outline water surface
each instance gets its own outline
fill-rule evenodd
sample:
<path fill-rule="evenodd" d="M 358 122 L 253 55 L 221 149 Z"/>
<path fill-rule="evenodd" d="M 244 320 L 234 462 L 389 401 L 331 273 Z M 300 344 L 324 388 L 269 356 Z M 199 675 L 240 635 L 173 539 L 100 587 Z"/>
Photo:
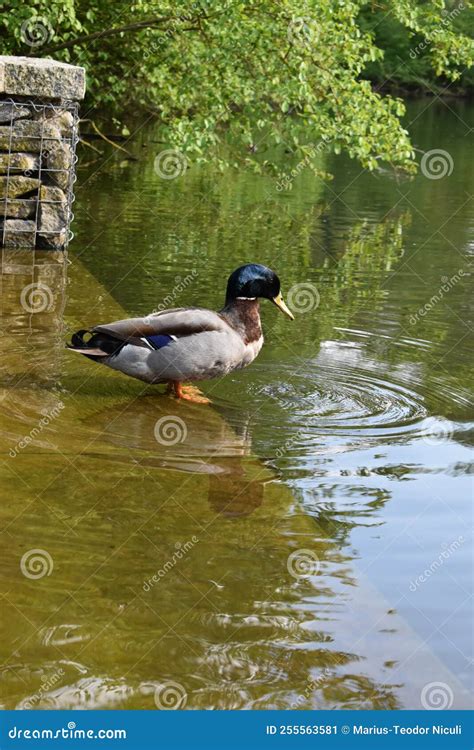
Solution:
<path fill-rule="evenodd" d="M 470 706 L 472 490 L 472 257 L 474 245 L 473 181 L 469 129 L 474 126 L 474 108 L 468 103 L 423 101 L 411 104 L 408 117 L 418 149 L 443 149 L 453 162 L 444 178 L 406 181 L 387 173 L 370 176 L 347 158 L 327 158 L 324 165 L 336 178 L 325 185 L 303 169 L 288 190 L 278 190 L 276 177 L 192 168 L 172 181 L 158 177 L 153 160 L 162 148 L 152 127 L 143 128 L 133 146 L 140 160 L 128 161 L 115 151 L 94 164 L 91 152 L 81 153 L 73 240 L 67 260 L 51 253 L 4 253 L 2 283 L 1 429 L 2 475 L 0 592 L 2 596 L 0 705 L 5 708 L 374 708 L 416 708 L 440 702 L 446 707 Z M 202 386 L 213 407 L 184 404 L 64 351 L 63 343 L 73 329 L 170 305 L 199 304 L 216 308 L 222 305 L 227 275 L 237 266 L 253 260 L 276 268 L 297 317 L 294 325 L 264 302 L 265 348 L 252 367 Z M 281 154 L 281 174 L 289 175 L 298 163 Z M 160 434 L 164 418 L 179 432 Z"/>

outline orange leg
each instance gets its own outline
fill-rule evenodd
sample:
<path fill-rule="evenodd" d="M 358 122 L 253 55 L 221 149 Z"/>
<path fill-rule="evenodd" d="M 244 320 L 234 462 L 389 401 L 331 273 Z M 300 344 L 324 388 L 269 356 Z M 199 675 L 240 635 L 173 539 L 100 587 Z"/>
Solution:
<path fill-rule="evenodd" d="M 167 393 L 174 393 L 177 399 L 183 399 L 194 403 L 209 404 L 210 400 L 203 395 L 197 387 L 190 385 L 184 387 L 180 381 L 169 381 L 168 384 Z"/>

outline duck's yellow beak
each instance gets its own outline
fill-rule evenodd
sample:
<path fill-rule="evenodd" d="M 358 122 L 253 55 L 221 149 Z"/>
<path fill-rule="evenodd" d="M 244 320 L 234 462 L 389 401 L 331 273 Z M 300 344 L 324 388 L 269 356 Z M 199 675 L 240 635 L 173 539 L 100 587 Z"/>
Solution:
<path fill-rule="evenodd" d="M 279 293 L 276 297 L 272 298 L 272 302 L 286 315 L 292 320 L 294 320 L 294 317 L 292 313 L 287 306 L 282 297 L 281 293 Z"/>

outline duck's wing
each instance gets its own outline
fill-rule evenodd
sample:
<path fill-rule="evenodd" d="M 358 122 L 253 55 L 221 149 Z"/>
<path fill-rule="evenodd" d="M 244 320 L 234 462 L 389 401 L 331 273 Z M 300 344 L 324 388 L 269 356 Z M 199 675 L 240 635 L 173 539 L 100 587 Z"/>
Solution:
<path fill-rule="evenodd" d="M 78 331 L 72 335 L 71 343 L 66 346 L 70 349 L 96 360 L 115 357 L 126 347 L 128 351 L 131 346 L 137 354 L 137 347 L 155 350 L 166 346 L 174 340 L 204 332 L 220 332 L 229 331 L 230 325 L 217 313 L 204 308 L 191 308 L 187 307 L 167 310 L 139 318 L 124 319 Z M 86 341 L 85 334 L 89 336 Z"/>
<path fill-rule="evenodd" d="M 154 313 L 144 317 L 125 319 L 94 327 L 91 332 L 106 334 L 122 341 L 145 338 L 151 336 L 164 335 L 182 337 L 206 331 L 221 331 L 228 330 L 228 323 L 216 312 L 203 308 L 176 308 Z"/>

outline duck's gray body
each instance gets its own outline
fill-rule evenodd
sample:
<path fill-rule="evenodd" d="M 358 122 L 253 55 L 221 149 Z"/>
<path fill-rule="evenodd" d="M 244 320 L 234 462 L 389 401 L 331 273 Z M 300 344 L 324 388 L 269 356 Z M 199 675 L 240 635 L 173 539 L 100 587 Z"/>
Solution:
<path fill-rule="evenodd" d="M 258 354 L 263 344 L 258 301 L 254 299 L 238 299 L 219 313 L 202 308 L 175 308 L 144 317 L 117 321 L 90 329 L 91 337 L 86 343 L 83 338 L 84 331 L 78 332 L 73 339 L 71 348 L 117 371 L 151 384 L 178 381 L 198 381 L 219 377 L 251 363 Z"/>

